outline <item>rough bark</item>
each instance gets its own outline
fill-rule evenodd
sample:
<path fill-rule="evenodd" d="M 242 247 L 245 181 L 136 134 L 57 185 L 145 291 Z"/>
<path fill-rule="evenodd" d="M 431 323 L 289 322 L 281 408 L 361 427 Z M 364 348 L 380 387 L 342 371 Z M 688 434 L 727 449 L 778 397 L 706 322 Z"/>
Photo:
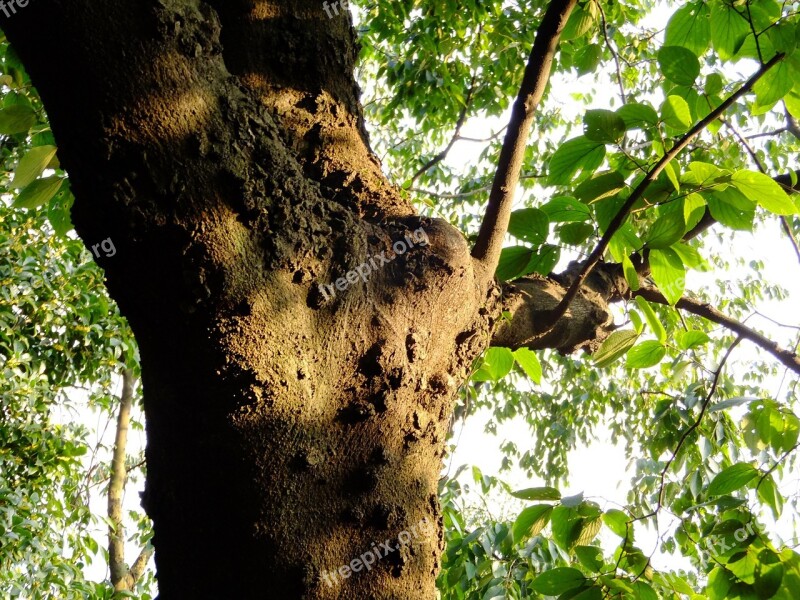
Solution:
<path fill-rule="evenodd" d="M 117 254 L 97 259 L 106 272 L 108 289 L 131 324 L 140 348 L 147 428 L 147 488 L 143 502 L 154 523 L 157 573 L 161 599 L 206 598 L 432 598 L 443 540 L 436 490 L 454 396 L 476 357 L 488 345 L 503 304 L 532 326 L 535 305 L 564 286 L 557 279 L 520 281 L 501 303 L 498 287 L 478 285 L 473 259 L 462 235 L 443 221 L 420 218 L 387 182 L 369 147 L 352 72 L 357 42 L 347 16 L 328 19 L 319 1 L 54 0 L 35 2 L 0 23 L 41 93 L 76 199 L 72 220 L 87 246 L 111 236 Z M 609 326 L 602 295 L 587 286 L 580 336 L 556 329 L 546 344 L 565 349 L 582 345 Z M 403 240 L 422 230 L 427 239 L 330 297 L 319 290 Z M 436 525 L 431 535 L 420 534 L 349 578 L 326 576 L 384 542 L 394 545 L 425 518 Z"/>

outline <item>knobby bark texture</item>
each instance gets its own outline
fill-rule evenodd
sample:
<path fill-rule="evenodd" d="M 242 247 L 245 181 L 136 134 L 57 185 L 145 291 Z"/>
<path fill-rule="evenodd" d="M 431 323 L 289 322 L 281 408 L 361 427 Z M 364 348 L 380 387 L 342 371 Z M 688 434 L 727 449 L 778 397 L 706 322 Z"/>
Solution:
<path fill-rule="evenodd" d="M 76 198 L 72 221 L 87 246 L 111 236 L 118 252 L 99 259 L 111 294 L 132 326 L 140 347 L 147 428 L 147 486 L 142 502 L 154 522 L 157 575 L 162 600 L 218 598 L 432 598 L 443 544 L 437 487 L 454 398 L 477 356 L 490 344 L 503 309 L 521 315 L 514 331 L 499 328 L 495 342 L 517 347 L 532 340 L 537 311 L 552 309 L 570 281 L 529 278 L 505 289 L 480 284 L 464 236 L 443 221 L 420 217 L 384 176 L 369 146 L 353 72 L 358 44 L 346 11 L 330 20 L 319 2 L 243 0 L 51 0 L 34 2 L 0 23 L 40 91 Z M 567 351 L 595 342 L 611 328 L 603 291 L 587 285 L 560 327 L 535 343 Z M 348 577 L 331 574 L 386 540 L 395 549 Z M 399 545 L 398 537 L 426 519 L 437 526 Z M 372 259 L 373 270 L 365 277 L 346 276 Z M 348 284 L 319 290 L 340 278 Z"/>

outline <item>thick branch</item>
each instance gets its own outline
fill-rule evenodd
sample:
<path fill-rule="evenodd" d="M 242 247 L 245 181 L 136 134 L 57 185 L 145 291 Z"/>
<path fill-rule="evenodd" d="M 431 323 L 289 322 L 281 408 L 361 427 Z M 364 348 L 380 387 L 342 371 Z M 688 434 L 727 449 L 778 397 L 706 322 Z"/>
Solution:
<path fill-rule="evenodd" d="M 796 373 L 800 375 L 800 357 L 793 352 L 780 346 L 775 342 L 738 321 L 722 313 L 711 305 L 692 299 L 684 297 L 676 302 L 676 307 L 706 319 L 712 322 L 722 325 L 742 338 L 750 341 L 771 354 L 782 364 Z M 643 287 L 632 294 L 644 298 L 649 301 L 665 305 L 670 305 L 665 297 L 655 288 Z"/>
<path fill-rule="evenodd" d="M 566 292 L 567 287 L 554 276 L 548 278 L 536 276 L 518 279 L 503 286 L 503 310 L 511 316 L 511 320 L 500 322 L 490 344 L 515 349 L 523 347 L 534 349 L 554 348 L 566 355 L 580 348 L 593 352 L 613 329 L 613 317 L 609 311 L 606 298 L 603 289 L 584 286 L 572 305 L 569 311 L 547 335 L 538 337 L 536 325 L 555 307 Z"/>
<path fill-rule="evenodd" d="M 543 332 L 548 331 L 566 312 L 586 278 L 595 266 L 602 258 L 612 238 L 624 223 L 634 205 L 640 200 L 651 183 L 655 181 L 658 176 L 668 163 L 711 123 L 722 115 L 731 105 L 748 92 L 760 78 L 774 66 L 783 59 L 784 54 L 778 54 L 763 66 L 741 86 L 739 90 L 730 96 L 706 117 L 700 121 L 676 143 L 648 173 L 634 190 L 609 224 L 601 240 L 584 263 L 581 271 L 575 279 L 567 293 L 556 308 L 545 322 Z"/>
<path fill-rule="evenodd" d="M 154 548 L 149 544 L 144 548 L 142 549 L 139 555 L 123 579 L 123 587 L 117 588 L 121 590 L 132 590 L 137 581 L 140 579 L 148 563 L 154 552 Z"/>
<path fill-rule="evenodd" d="M 512 114 L 501 152 L 486 213 L 472 255 L 476 261 L 479 281 L 486 284 L 492 279 L 498 263 L 504 237 L 507 231 L 514 196 L 535 111 L 544 93 L 549 77 L 552 63 L 562 31 L 577 0 L 552 0 L 540 25 L 525 71 L 520 91 L 512 109 Z"/>
<path fill-rule="evenodd" d="M 124 552 L 124 533 L 122 501 L 127 475 L 125 461 L 128 432 L 133 395 L 134 378 L 130 370 L 125 368 L 122 375 L 122 382 L 123 386 L 121 395 L 108 491 L 109 542 L 109 564 L 111 583 L 117 591 L 126 590 L 125 583 L 126 577 L 129 573 L 125 565 Z"/>

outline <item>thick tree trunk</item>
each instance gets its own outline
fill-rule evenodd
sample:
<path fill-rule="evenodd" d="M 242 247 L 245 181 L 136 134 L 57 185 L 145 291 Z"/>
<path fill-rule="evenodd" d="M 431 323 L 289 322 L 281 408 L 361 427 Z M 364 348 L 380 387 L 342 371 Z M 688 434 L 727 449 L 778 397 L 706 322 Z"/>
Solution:
<path fill-rule="evenodd" d="M 27 66 L 45 104 L 75 195 L 73 222 L 88 247 L 110 236 L 118 252 L 100 259 L 110 292 L 130 322 L 140 346 L 148 437 L 146 509 L 154 521 L 157 574 L 162 599 L 207 598 L 432 598 L 443 540 L 436 490 L 453 399 L 476 357 L 488 345 L 502 306 L 497 288 L 478 286 L 465 238 L 445 222 L 418 217 L 386 180 L 369 148 L 353 76 L 355 37 L 346 16 L 329 20 L 319 1 L 220 1 L 39 0 L 0 24 Z M 609 318 L 601 297 L 588 290 L 594 306 L 581 313 L 581 335 L 547 341 L 548 346 L 571 349 L 601 334 Z M 505 301 L 505 308 L 524 309 L 528 328 L 541 295 L 529 291 L 538 283 L 522 283 Z M 505 333 L 507 345 L 534 345 L 520 330 Z M 556 279 L 540 283 L 551 293 L 564 293 Z"/>

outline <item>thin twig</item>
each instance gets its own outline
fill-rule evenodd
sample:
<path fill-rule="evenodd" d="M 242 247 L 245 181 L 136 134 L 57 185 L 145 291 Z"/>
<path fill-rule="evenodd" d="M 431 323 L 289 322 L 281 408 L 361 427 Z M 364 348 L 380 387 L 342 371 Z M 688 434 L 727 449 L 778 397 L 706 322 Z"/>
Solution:
<path fill-rule="evenodd" d="M 410 188 L 409 191 L 430 196 L 433 197 L 445 199 L 454 199 L 467 197 L 491 190 L 492 186 L 491 184 L 478 188 L 458 193 L 440 193 L 418 188 Z M 520 176 L 520 180 L 533 179 L 539 178 L 545 176 L 538 174 L 532 174 Z"/>
<path fill-rule="evenodd" d="M 477 70 L 473 75 L 471 81 L 470 86 L 466 95 L 464 105 L 458 117 L 453 135 L 447 145 L 443 150 L 433 157 L 414 174 L 410 179 L 407 187 L 411 187 L 416 180 L 432 167 L 444 160 L 454 145 L 460 139 L 460 132 L 466 120 L 477 79 Z"/>
<path fill-rule="evenodd" d="M 601 31 L 606 45 L 614 60 L 616 69 L 617 81 L 619 88 L 621 99 L 624 105 L 626 102 L 626 95 L 624 89 L 620 62 L 618 53 L 614 48 L 608 36 L 606 15 L 602 6 L 602 3 L 596 0 L 595 4 L 598 8 L 601 18 Z"/>
<path fill-rule="evenodd" d="M 716 391 L 722 371 L 732 352 L 736 348 L 743 338 L 741 336 L 736 338 L 727 350 L 714 373 L 711 387 L 702 404 L 700 413 L 691 426 L 684 431 L 670 457 L 661 472 L 657 505 L 655 510 L 650 514 L 636 520 L 648 518 L 657 514 L 662 507 L 665 488 L 665 483 L 666 475 L 670 467 L 677 458 L 680 451 L 691 433 L 695 431 L 699 426 Z"/>

